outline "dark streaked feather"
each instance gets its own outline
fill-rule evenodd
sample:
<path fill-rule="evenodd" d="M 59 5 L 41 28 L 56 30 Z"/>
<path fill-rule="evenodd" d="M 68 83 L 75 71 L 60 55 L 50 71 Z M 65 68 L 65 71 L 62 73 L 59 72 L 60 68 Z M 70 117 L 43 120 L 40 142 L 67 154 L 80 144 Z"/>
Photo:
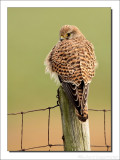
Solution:
<path fill-rule="evenodd" d="M 89 84 L 87 85 L 84 84 L 84 82 L 83 80 L 79 86 L 77 86 L 71 83 L 62 81 L 61 77 L 59 76 L 58 76 L 60 81 L 62 84 L 62 86 L 64 90 L 68 97 L 68 98 L 70 101 L 75 107 L 80 115 L 84 115 L 83 114 L 84 111 L 83 111 L 86 106 L 88 92 Z"/>

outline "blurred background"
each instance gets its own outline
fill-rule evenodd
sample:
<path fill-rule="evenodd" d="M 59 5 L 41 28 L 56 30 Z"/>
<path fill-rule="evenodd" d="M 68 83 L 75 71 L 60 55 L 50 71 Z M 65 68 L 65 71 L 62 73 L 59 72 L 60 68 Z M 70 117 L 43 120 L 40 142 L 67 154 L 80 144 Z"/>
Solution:
<path fill-rule="evenodd" d="M 88 100 L 88 107 L 94 109 L 111 109 L 111 8 L 8 8 L 8 83 L 8 113 L 12 113 L 37 109 L 49 107 L 56 105 L 56 97 L 58 85 L 51 79 L 49 74 L 45 74 L 45 70 L 44 61 L 47 55 L 58 41 L 59 39 L 59 31 L 62 26 L 66 24 L 74 25 L 78 27 L 88 40 L 94 44 L 96 57 L 98 62 L 98 68 L 96 69 L 96 73 L 90 86 Z M 37 112 L 26 114 L 24 117 L 24 126 L 23 147 L 26 148 L 43 145 L 47 145 L 47 136 L 48 110 L 43 112 Z M 91 145 L 105 145 L 104 138 L 104 116 L 103 112 L 93 112 L 89 111 L 90 135 L 91 141 Z M 20 138 L 21 132 L 21 115 L 17 115 L 15 116 L 8 116 L 8 151 L 12 151 L 19 150 L 21 142 Z M 50 143 L 57 144 L 57 143 L 62 144 L 62 136 L 61 115 L 58 107 L 51 111 L 50 132 Z M 107 145 L 111 145 L 111 112 L 106 112 L 106 123 Z M 63 147 L 53 147 L 51 148 L 47 147 L 38 149 L 40 148 L 30 151 L 48 151 L 49 149 L 52 151 L 63 151 Z M 106 148 L 102 147 L 92 147 L 91 151 L 106 151 Z"/>

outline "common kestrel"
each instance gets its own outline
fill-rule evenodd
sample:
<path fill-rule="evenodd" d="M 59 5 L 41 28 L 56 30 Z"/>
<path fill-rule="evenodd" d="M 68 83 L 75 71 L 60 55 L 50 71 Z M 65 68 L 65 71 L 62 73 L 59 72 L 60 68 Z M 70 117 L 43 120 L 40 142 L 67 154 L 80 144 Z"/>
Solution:
<path fill-rule="evenodd" d="M 88 112 L 87 101 L 89 85 L 95 73 L 96 59 L 93 44 L 89 42 L 76 26 L 70 25 L 64 25 L 60 30 L 60 40 L 54 47 L 48 55 L 45 61 L 46 69 L 46 71 L 50 73 L 52 77 L 53 76 L 55 77 L 57 76 L 67 96 L 71 103 L 75 106 L 76 110 L 76 113 L 79 119 L 80 120 L 84 122 L 88 119 Z"/>

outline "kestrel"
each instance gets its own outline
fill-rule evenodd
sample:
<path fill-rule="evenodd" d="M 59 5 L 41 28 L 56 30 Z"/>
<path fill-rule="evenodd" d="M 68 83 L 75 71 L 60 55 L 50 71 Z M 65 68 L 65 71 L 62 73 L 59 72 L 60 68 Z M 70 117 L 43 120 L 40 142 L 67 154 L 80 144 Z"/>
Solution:
<path fill-rule="evenodd" d="M 96 59 L 93 44 L 89 42 L 76 26 L 70 25 L 64 25 L 60 30 L 60 41 L 56 44 L 48 55 L 45 61 L 46 69 L 46 71 L 50 73 L 53 77 L 55 74 L 58 78 L 70 102 L 74 105 L 76 109 L 76 113 L 79 119 L 80 120 L 84 122 L 88 119 L 88 112 L 87 101 L 89 85 L 95 73 Z"/>

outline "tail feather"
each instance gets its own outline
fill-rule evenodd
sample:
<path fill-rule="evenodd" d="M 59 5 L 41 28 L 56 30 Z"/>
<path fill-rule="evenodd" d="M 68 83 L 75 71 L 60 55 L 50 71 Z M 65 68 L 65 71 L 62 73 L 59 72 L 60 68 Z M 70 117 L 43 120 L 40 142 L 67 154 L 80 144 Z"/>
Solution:
<path fill-rule="evenodd" d="M 62 84 L 62 86 L 64 90 L 68 97 L 68 98 L 73 105 L 75 106 L 76 110 L 76 114 L 78 117 L 78 119 L 84 122 L 85 121 L 88 119 L 88 115 L 87 102 L 87 98 L 88 94 L 89 84 L 85 85 L 83 80 L 79 86 L 74 85 L 74 84 L 62 81 L 61 77 L 59 75 L 59 79 Z"/>

